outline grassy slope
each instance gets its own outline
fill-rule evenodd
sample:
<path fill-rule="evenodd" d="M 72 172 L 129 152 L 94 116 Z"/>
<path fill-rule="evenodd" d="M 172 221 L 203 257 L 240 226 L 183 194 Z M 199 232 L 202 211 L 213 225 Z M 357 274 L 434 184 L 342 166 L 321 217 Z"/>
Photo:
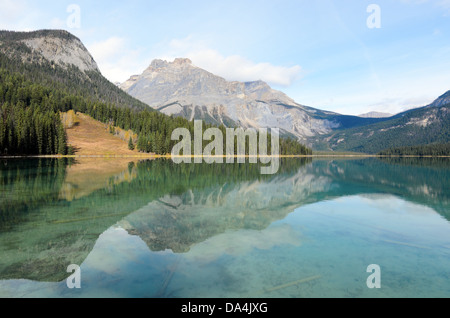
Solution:
<path fill-rule="evenodd" d="M 75 155 L 80 156 L 111 156 L 115 155 L 124 156 L 134 156 L 138 155 L 137 150 L 132 151 L 128 149 L 128 143 L 114 136 L 107 131 L 104 124 L 93 119 L 89 116 L 81 113 L 77 113 L 78 124 L 73 127 L 66 130 L 68 139 L 68 144 L 75 148 Z"/>

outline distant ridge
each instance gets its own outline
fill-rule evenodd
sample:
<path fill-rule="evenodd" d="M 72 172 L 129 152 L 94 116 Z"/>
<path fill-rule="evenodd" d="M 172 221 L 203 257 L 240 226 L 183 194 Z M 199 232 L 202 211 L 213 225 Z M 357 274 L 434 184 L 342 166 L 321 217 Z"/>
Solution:
<path fill-rule="evenodd" d="M 385 118 L 392 117 L 393 115 L 389 113 L 378 112 L 372 111 L 374 112 L 369 112 L 364 114 L 358 115 L 358 117 L 367 118 Z"/>
<path fill-rule="evenodd" d="M 371 153 L 376 153 L 391 148 L 418 146 L 434 144 L 444 144 L 450 142 L 450 91 L 448 91 L 428 106 L 416 108 L 397 114 L 380 122 L 365 126 L 353 128 L 335 132 L 325 136 L 317 136 L 310 139 L 314 149 L 333 151 L 349 151 Z"/>

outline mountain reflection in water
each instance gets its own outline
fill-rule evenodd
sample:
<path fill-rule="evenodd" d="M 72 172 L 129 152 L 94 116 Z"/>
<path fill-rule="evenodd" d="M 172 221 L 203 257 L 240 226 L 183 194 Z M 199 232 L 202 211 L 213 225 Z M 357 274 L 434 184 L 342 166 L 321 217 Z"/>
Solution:
<path fill-rule="evenodd" d="M 0 280 L 23 279 L 47 282 L 61 282 L 70 275 L 66 271 L 68 264 L 82 264 L 91 252 L 100 235 L 113 226 L 118 227 L 139 238 L 154 252 L 169 250 L 176 254 L 184 254 L 193 259 L 212 260 L 223 254 L 235 255 L 245 253 L 253 248 L 268 249 L 281 244 L 300 246 L 303 238 L 286 223 L 273 228 L 269 226 L 284 219 L 298 207 L 356 195 L 368 198 L 387 195 L 425 206 L 439 213 L 443 218 L 450 219 L 450 165 L 448 159 L 384 160 L 373 159 L 347 160 L 291 158 L 282 160 L 278 175 L 260 175 L 260 166 L 256 164 L 234 164 L 212 165 L 203 164 L 177 165 L 168 160 L 139 161 L 133 162 L 123 158 L 116 162 L 99 159 L 79 162 L 62 159 L 44 159 L 0 161 L 0 256 Z"/>

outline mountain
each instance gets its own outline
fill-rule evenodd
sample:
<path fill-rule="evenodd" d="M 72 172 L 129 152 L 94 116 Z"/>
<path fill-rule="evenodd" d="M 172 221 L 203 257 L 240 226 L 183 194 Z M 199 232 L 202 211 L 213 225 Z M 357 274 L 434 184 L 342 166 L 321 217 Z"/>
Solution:
<path fill-rule="evenodd" d="M 264 127 L 270 128 L 277 127 L 285 134 L 290 135 L 302 140 L 312 136 L 327 134 L 336 129 L 354 127 L 380 121 L 379 119 L 346 116 L 316 109 L 299 104 L 280 91 L 274 90 L 266 83 L 262 81 L 247 82 L 227 81 L 223 78 L 215 75 L 192 64 L 191 60 L 184 58 L 178 58 L 171 62 L 155 59 L 148 68 L 140 75 L 134 75 L 120 86 L 126 92 L 154 108 L 168 115 L 180 116 L 190 120 L 195 119 L 201 119 L 209 123 L 222 124 L 228 127 L 236 126 L 257 128 Z"/>
<path fill-rule="evenodd" d="M 337 131 L 324 136 L 317 136 L 309 139 L 309 143 L 314 149 L 338 151 L 350 151 L 370 153 L 376 153 L 389 148 L 409 146 L 416 146 L 440 143 L 444 144 L 450 142 L 450 91 L 441 96 L 428 106 L 412 109 L 396 115 L 384 121 L 362 127 L 358 127 Z"/>
<path fill-rule="evenodd" d="M 445 105 L 450 104 L 450 90 L 444 94 L 439 97 L 431 104 L 427 107 L 436 107 Z"/>
<path fill-rule="evenodd" d="M 96 101 L 110 103 L 122 108 L 141 109 L 148 109 L 148 106 L 125 93 L 115 85 L 103 77 L 94 59 L 80 40 L 69 32 L 62 30 L 41 30 L 28 32 L 0 31 L 0 67 L 10 73 L 21 74 L 28 80 L 41 85 L 63 90 L 70 94 Z"/>
<path fill-rule="evenodd" d="M 69 65 L 74 65 L 84 72 L 89 71 L 95 71 L 101 73 L 96 63 L 81 41 L 67 31 L 59 30 L 42 30 L 34 32 L 12 32 L 4 31 L 0 32 L 0 50 L 10 56 L 20 57 L 23 62 L 34 62 L 49 61 L 66 69 Z"/>
<path fill-rule="evenodd" d="M 393 115 L 389 113 L 376 112 L 372 111 L 374 112 L 369 112 L 364 114 L 358 115 L 358 117 L 367 118 L 385 118 L 392 117 Z"/>
<path fill-rule="evenodd" d="M 321 110 L 299 104 L 281 92 L 273 89 L 263 81 L 245 82 L 230 82 L 196 66 L 189 59 L 179 58 L 171 62 L 156 60 L 140 75 L 135 75 L 120 85 L 123 90 L 157 110 L 169 115 L 180 116 L 190 120 L 195 119 L 202 119 L 209 123 L 256 128 L 265 127 L 279 127 L 282 133 L 296 138 L 316 150 L 375 153 L 391 147 L 422 145 L 432 143 L 445 143 L 449 141 L 449 126 L 448 105 L 450 101 L 450 91 L 441 96 L 428 106 L 414 109 L 395 115 L 384 113 L 371 112 L 357 116 L 348 116 Z"/>
<path fill-rule="evenodd" d="M 171 137 L 175 128 L 185 128 L 193 130 L 194 123 L 181 117 L 173 118 L 157 111 L 128 94 L 102 76 L 94 60 L 79 39 L 66 31 L 50 30 L 29 32 L 18 32 L 0 31 L 0 155 L 47 155 L 66 154 L 74 149 L 68 148 L 67 133 L 61 122 L 61 113 L 72 111 L 82 113 L 99 122 L 111 133 L 117 133 L 118 128 L 134 137 L 126 139 L 130 148 L 135 147 L 138 151 L 163 155 L 170 153 L 176 143 Z M 280 142 L 280 154 L 307 154 L 311 151 L 296 141 L 282 138 Z M 96 139 L 91 142 L 102 142 L 101 137 L 93 134 Z M 178 61 L 183 65 L 187 61 Z"/>
<path fill-rule="evenodd" d="M 111 124 L 125 130 L 131 130 L 140 137 L 136 145 L 140 151 L 164 154 L 172 148 L 173 142 L 170 137 L 172 130 L 178 127 L 190 127 L 192 119 L 204 119 L 207 124 L 248 127 L 278 127 L 283 135 L 290 136 L 318 150 L 338 150 L 374 153 L 391 147 L 412 146 L 434 143 L 445 143 L 449 141 L 448 103 L 450 98 L 450 90 L 428 106 L 412 110 L 387 118 L 366 118 L 342 115 L 302 105 L 262 81 L 246 82 L 230 82 L 193 65 L 189 59 L 176 59 L 173 63 L 155 59 L 141 75 L 133 76 L 119 87 L 102 76 L 94 59 L 79 39 L 66 31 L 54 30 L 43 30 L 30 32 L 0 31 L 0 115 L 0 154 L 50 154 L 63 153 L 66 143 L 58 113 L 70 110 L 85 113 L 106 125 Z"/>
<path fill-rule="evenodd" d="M 66 132 L 61 120 L 61 113 L 71 110 L 86 113 L 105 124 L 112 124 L 126 130 L 130 129 L 131 115 L 138 111 L 150 111 L 148 106 L 127 94 L 102 76 L 95 61 L 79 39 L 66 31 L 52 30 L 40 30 L 42 31 L 24 32 L 0 31 L 0 155 L 46 155 L 65 154 L 69 151 Z"/>

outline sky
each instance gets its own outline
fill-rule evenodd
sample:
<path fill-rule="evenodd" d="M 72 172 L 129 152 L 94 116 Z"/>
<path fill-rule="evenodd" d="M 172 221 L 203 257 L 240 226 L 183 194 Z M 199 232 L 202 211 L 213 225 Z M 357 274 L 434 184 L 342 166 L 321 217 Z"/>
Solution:
<path fill-rule="evenodd" d="M 450 0 L 271 0 L 166 0 L 92 1 L 0 0 L 0 30 L 29 31 L 41 29 L 65 29 L 80 38 L 95 59 L 103 75 L 113 82 L 123 82 L 133 75 L 142 73 L 155 58 L 171 61 L 177 57 L 188 57 L 197 66 L 231 81 L 249 81 L 262 80 L 286 94 L 300 104 L 344 114 L 356 115 L 372 111 L 395 113 L 412 108 L 427 105 L 450 88 Z"/>

